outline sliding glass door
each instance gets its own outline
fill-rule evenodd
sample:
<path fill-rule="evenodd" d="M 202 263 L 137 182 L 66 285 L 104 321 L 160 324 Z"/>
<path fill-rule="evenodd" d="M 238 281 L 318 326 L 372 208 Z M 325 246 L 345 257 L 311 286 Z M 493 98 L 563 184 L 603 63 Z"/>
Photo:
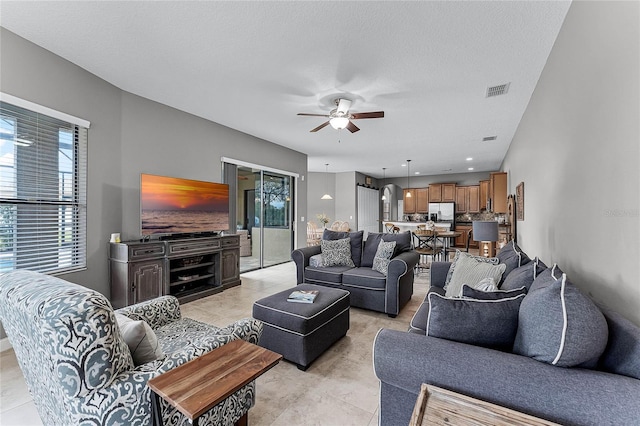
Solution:
<path fill-rule="evenodd" d="M 237 166 L 237 172 L 236 223 L 237 231 L 241 236 L 241 248 L 240 271 L 244 272 L 289 261 L 293 245 L 292 217 L 293 177 L 280 173 L 244 166 Z"/>

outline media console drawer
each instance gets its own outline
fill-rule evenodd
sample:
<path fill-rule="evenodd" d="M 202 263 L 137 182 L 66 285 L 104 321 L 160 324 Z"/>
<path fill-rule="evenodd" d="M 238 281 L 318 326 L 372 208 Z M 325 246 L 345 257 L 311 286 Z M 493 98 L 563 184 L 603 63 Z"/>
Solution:
<path fill-rule="evenodd" d="M 189 254 L 197 254 L 203 252 L 209 252 L 221 248 L 221 240 L 218 238 L 201 238 L 199 239 L 185 241 L 181 240 L 171 241 L 168 242 L 168 256 L 178 255 L 183 256 Z"/>

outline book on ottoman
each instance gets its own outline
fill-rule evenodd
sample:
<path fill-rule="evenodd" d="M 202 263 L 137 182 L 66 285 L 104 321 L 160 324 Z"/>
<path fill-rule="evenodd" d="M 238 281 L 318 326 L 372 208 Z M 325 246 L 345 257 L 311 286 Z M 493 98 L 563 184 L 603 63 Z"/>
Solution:
<path fill-rule="evenodd" d="M 314 300 L 319 292 L 320 291 L 314 290 L 296 290 L 289 295 L 287 299 L 288 302 L 303 303 L 313 303 Z"/>

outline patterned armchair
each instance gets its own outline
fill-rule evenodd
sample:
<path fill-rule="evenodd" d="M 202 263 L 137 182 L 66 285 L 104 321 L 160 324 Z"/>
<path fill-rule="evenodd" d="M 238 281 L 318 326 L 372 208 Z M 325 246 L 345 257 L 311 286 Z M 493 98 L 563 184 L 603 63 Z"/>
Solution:
<path fill-rule="evenodd" d="M 115 311 L 136 320 L 143 319 L 153 328 L 165 357 L 135 367 L 129 348 L 123 339 L 112 308 L 108 300 L 98 292 L 51 276 L 28 271 L 18 270 L 0 276 L 0 319 L 13 346 L 28 387 L 43 423 L 50 425 L 151 425 L 151 390 L 145 385 L 149 379 L 236 339 L 257 343 L 262 331 L 262 322 L 249 318 L 238 321 L 224 328 L 220 328 L 182 317 L 177 299 L 166 296 Z M 214 407 L 199 420 L 201 424 L 232 425 L 254 405 L 255 383 L 251 382 Z M 188 425 L 188 421 L 181 413 L 169 406 L 163 401 L 162 413 L 164 425 Z"/>

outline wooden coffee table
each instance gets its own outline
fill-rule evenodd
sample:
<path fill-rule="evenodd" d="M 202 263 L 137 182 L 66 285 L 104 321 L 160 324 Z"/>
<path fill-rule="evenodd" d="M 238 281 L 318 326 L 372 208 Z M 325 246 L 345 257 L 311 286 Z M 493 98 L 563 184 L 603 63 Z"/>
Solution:
<path fill-rule="evenodd" d="M 282 355 L 242 340 L 234 340 L 201 356 L 165 373 L 151 379 L 146 383 L 153 392 L 152 399 L 153 425 L 162 425 L 162 418 L 160 398 L 163 398 L 182 413 L 197 426 L 197 419 L 217 404 L 273 367 L 282 359 Z M 247 413 L 236 423 L 240 425 L 247 425 Z"/>
<path fill-rule="evenodd" d="M 560 426 L 558 424 L 484 401 L 480 400 L 445 389 L 423 383 L 413 411 L 409 426 L 422 426 L 426 425 L 443 426 L 453 425 L 460 426 Z"/>

